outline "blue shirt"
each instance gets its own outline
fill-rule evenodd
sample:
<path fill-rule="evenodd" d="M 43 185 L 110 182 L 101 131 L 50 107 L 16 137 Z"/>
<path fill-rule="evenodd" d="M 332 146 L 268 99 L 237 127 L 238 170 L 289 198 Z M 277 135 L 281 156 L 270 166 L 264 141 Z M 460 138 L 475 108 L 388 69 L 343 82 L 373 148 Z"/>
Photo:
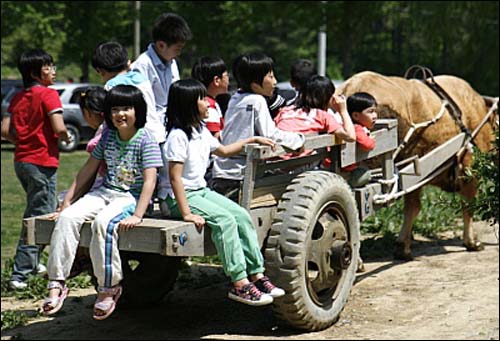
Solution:
<path fill-rule="evenodd" d="M 146 51 L 141 54 L 131 66 L 131 69 L 138 71 L 148 78 L 151 83 L 155 99 L 157 111 L 165 114 L 168 102 L 168 94 L 171 84 L 180 79 L 179 70 L 175 59 L 169 62 L 164 63 L 157 54 L 154 48 L 154 44 L 150 43 Z"/>

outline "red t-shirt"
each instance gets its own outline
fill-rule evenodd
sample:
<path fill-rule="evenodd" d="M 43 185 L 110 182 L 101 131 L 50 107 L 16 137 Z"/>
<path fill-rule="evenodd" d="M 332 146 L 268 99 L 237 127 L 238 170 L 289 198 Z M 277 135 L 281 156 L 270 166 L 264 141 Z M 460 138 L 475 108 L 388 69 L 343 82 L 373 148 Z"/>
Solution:
<path fill-rule="evenodd" d="M 7 111 L 11 116 L 11 120 L 17 139 L 14 160 L 20 162 L 26 162 L 45 167 L 53 167 L 57 168 L 59 164 L 59 159 L 58 136 L 54 133 L 49 118 L 50 115 L 57 111 L 62 111 L 62 104 L 57 91 L 43 86 L 35 86 L 27 90 L 23 90 L 15 95 L 11 101 Z"/>
<path fill-rule="evenodd" d="M 206 99 L 209 103 L 208 114 L 209 112 L 208 118 L 205 119 L 205 121 L 207 128 L 213 135 L 218 132 L 222 130 L 224 126 L 224 120 L 219 106 L 215 100 L 209 96 L 206 96 Z"/>
<path fill-rule="evenodd" d="M 327 133 L 331 134 L 342 127 L 333 116 L 326 111 L 319 109 L 313 108 L 308 112 L 304 111 L 302 107 L 297 109 L 294 105 L 282 108 L 274 119 L 276 127 L 284 131 L 290 131 L 303 133 L 304 135 L 310 134 Z M 312 151 L 307 150 L 297 156 L 311 155 Z M 287 154 L 282 158 L 287 159 L 291 157 L 291 154 Z"/>
<path fill-rule="evenodd" d="M 359 124 L 354 124 L 355 131 L 356 135 L 356 143 L 365 151 L 370 151 L 374 149 L 375 147 L 375 140 L 371 137 L 369 135 L 369 129 Z M 348 172 L 353 170 L 357 168 L 357 164 L 353 164 L 342 168 L 342 171 Z"/>

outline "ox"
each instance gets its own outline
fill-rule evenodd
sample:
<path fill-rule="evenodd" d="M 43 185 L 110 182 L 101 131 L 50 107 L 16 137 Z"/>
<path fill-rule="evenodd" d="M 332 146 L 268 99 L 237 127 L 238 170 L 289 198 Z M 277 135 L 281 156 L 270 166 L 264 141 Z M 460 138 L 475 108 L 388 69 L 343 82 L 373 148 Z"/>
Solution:
<path fill-rule="evenodd" d="M 397 77 L 390 77 L 367 71 L 356 74 L 350 78 L 336 90 L 336 94 L 343 94 L 348 96 L 356 92 L 366 92 L 375 97 L 378 103 L 379 118 L 396 118 L 398 122 L 398 139 L 401 141 L 412 124 L 432 120 L 440 110 L 442 102 L 436 93 L 420 80 Z M 462 111 L 461 121 L 465 127 L 472 131 L 478 126 L 488 110 L 485 100 L 465 81 L 457 77 L 446 75 L 433 77 L 435 82 L 448 93 Z M 435 123 L 414 133 L 395 161 L 403 160 L 414 155 L 422 156 L 461 132 L 460 123 L 455 120 L 448 111 Z M 437 186 L 446 191 L 450 192 L 455 191 L 460 193 L 465 200 L 471 200 L 477 192 L 477 180 L 465 181 L 464 170 L 472 164 L 472 149 L 467 149 L 457 161 L 457 166 L 435 178 L 430 184 Z M 411 260 L 411 249 L 412 225 L 421 208 L 420 196 L 421 188 L 404 195 L 404 222 L 395 246 L 394 256 L 398 259 Z M 463 245 L 470 251 L 478 251 L 484 249 L 483 245 L 478 239 L 472 225 L 472 214 L 463 206 L 462 210 L 464 222 Z M 482 151 L 489 151 L 492 145 L 493 130 L 491 124 L 485 124 L 473 140 L 474 144 Z"/>

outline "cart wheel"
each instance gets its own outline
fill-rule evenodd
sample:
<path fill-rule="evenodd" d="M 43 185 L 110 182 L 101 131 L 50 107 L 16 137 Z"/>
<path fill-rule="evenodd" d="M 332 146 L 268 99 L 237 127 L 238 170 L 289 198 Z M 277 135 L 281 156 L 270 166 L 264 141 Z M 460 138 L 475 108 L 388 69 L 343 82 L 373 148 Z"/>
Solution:
<path fill-rule="evenodd" d="M 360 245 L 359 238 L 359 223 L 357 207 L 350 188 L 341 176 L 325 171 L 308 171 L 295 178 L 282 196 L 270 232 L 265 250 L 266 268 L 271 279 L 287 292 L 283 298 L 276 299 L 273 307 L 278 317 L 297 328 L 313 331 L 326 328 L 337 321 L 346 302 L 354 282 Z"/>
<path fill-rule="evenodd" d="M 144 305 L 160 303 L 166 294 L 171 291 L 175 283 L 178 274 L 179 266 L 181 261 L 181 257 L 168 257 L 156 254 L 120 251 L 124 279 L 122 280 L 123 292 L 120 302 L 121 304 L 134 305 Z"/>

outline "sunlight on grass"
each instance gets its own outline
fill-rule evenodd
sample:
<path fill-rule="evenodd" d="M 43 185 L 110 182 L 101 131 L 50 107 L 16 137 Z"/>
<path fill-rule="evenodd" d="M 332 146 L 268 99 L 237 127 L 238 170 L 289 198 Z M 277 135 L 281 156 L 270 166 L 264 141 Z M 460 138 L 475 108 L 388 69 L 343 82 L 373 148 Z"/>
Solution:
<path fill-rule="evenodd" d="M 1 149 L 1 248 L 1 266 L 3 270 L 6 259 L 10 258 L 14 256 L 20 232 L 22 219 L 25 208 L 25 193 L 15 173 L 13 163 L 13 146 L 9 144 L 2 144 Z M 79 150 L 72 153 L 60 153 L 60 166 L 58 172 L 58 192 L 68 188 L 76 175 L 79 169 L 84 164 L 89 154 L 82 150 Z"/>

